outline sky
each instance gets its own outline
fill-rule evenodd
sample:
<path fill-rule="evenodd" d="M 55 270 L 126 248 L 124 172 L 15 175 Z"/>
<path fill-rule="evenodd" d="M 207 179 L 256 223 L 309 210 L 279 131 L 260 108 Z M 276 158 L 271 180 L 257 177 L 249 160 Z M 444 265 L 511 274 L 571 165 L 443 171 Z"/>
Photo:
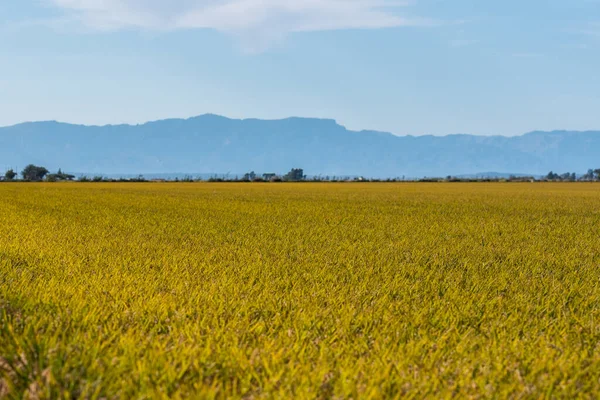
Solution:
<path fill-rule="evenodd" d="M 352 130 L 381 130 L 400 135 L 447 134 L 462 133 L 512 136 L 535 130 L 600 130 L 600 0 L 148 0 L 0 0 L 0 127 L 27 121 L 52 120 L 85 124 L 137 123 L 166 118 L 185 118 L 210 112 L 234 118 L 278 119 L 293 116 L 331 118 Z"/>

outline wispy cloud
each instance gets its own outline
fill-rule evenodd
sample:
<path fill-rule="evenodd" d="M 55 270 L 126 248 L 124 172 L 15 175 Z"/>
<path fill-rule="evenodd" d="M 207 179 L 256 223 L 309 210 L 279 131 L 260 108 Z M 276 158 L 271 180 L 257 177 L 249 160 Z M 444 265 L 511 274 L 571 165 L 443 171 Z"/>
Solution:
<path fill-rule="evenodd" d="M 29 19 L 24 19 L 5 22 L 4 24 L 0 25 L 0 29 L 4 29 L 6 31 L 15 33 L 26 29 L 38 27 L 44 27 L 61 32 L 71 32 L 79 30 L 83 31 L 80 20 L 74 16 L 65 15 L 58 17 L 35 18 Z"/>
<path fill-rule="evenodd" d="M 432 24 L 427 19 L 405 17 L 399 11 L 409 5 L 410 1 L 382 0 L 135 0 L 47 0 L 79 19 L 81 23 L 90 28 L 102 30 L 134 29 L 155 30 L 198 29 L 212 29 L 242 37 L 256 37 L 265 42 L 279 40 L 292 32 L 318 31 L 348 29 L 370 29 L 407 26 L 418 26 Z"/>
<path fill-rule="evenodd" d="M 584 29 L 579 30 L 579 33 L 589 36 L 600 38 L 600 23 L 594 23 L 590 24 Z"/>
<path fill-rule="evenodd" d="M 588 23 L 579 24 L 576 26 L 572 26 L 568 28 L 563 30 L 563 32 L 573 35 L 596 38 L 600 37 L 600 22 L 586 22 Z"/>
<path fill-rule="evenodd" d="M 529 52 L 522 52 L 518 53 L 512 53 L 511 56 L 515 58 L 520 58 L 527 59 L 543 57 L 543 54 L 539 53 Z"/>
<path fill-rule="evenodd" d="M 457 48 L 470 46 L 479 43 L 479 40 L 469 39 L 454 39 L 449 41 L 449 43 L 451 47 Z"/>

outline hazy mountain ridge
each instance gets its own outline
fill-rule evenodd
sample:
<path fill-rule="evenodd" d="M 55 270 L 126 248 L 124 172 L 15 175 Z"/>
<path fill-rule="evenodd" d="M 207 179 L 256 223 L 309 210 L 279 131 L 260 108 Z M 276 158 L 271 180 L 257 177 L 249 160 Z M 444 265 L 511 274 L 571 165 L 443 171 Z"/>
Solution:
<path fill-rule="evenodd" d="M 486 171 L 544 174 L 551 170 L 580 172 L 600 167 L 600 131 L 576 132 L 567 131 L 531 132 L 518 137 L 458 135 L 438 136 L 396 136 L 390 133 L 374 131 L 351 131 L 329 119 L 289 118 L 280 120 L 234 119 L 209 114 L 187 119 L 168 119 L 133 125 L 82 126 L 51 121 L 25 123 L 0 129 L 0 167 L 21 167 L 31 162 L 55 169 L 111 174 L 126 173 L 171 173 L 176 170 L 200 173 L 241 173 L 252 170 L 259 172 L 284 172 L 293 167 L 302 167 L 310 175 L 362 175 L 376 177 L 414 177 L 477 174 Z"/>

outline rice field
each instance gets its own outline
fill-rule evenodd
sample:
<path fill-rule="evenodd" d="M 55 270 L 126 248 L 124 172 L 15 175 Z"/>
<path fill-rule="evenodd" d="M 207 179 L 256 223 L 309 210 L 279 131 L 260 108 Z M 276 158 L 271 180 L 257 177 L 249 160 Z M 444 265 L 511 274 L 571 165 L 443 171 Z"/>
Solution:
<path fill-rule="evenodd" d="M 600 185 L 579 183 L 365 184 L 56 183 L 28 184 L 0 184 L 0 397 L 43 399 L 265 398 L 324 399 L 437 398 L 600 398 Z"/>

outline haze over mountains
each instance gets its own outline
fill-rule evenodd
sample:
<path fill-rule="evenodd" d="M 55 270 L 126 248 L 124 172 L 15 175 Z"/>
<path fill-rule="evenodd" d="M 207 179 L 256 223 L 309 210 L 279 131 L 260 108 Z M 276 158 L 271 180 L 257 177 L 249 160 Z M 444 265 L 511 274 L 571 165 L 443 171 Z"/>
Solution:
<path fill-rule="evenodd" d="M 54 170 L 60 167 L 66 171 L 94 174 L 224 173 L 240 174 L 250 171 L 283 173 L 294 167 L 303 168 L 308 175 L 361 175 L 369 177 L 414 177 L 479 174 L 484 172 L 542 174 L 551 171 L 584 173 L 589 168 L 600 168 L 600 131 L 576 132 L 563 131 L 530 133 L 516 137 L 460 135 L 436 136 L 396 136 L 389 133 L 370 131 L 351 131 L 331 120 L 300 118 L 290 118 L 281 120 L 233 119 L 208 114 L 188 119 L 161 120 L 140 125 L 83 126 L 54 122 L 35 122 L 0 128 L 0 167 L 22 167 L 31 162 Z"/>

